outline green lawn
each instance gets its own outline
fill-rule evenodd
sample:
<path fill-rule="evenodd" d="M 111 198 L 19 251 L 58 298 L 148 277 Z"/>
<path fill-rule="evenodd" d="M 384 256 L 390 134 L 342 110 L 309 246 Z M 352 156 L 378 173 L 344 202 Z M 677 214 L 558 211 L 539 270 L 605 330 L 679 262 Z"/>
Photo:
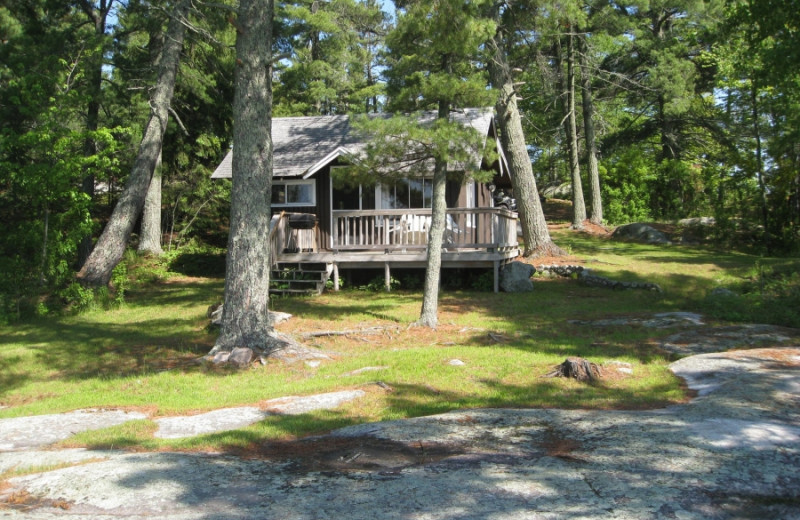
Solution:
<path fill-rule="evenodd" d="M 147 420 L 77 436 L 68 445 L 185 449 L 241 450 L 265 440 L 303 436 L 354 423 L 418 416 L 471 407 L 639 408 L 663 406 L 687 398 L 679 382 L 668 370 L 669 359 L 656 348 L 654 340 L 672 331 L 629 327 L 592 327 L 569 324 L 568 320 L 624 315 L 644 316 L 663 311 L 701 311 L 719 319 L 766 317 L 785 325 L 798 325 L 773 309 L 786 307 L 785 300 L 797 297 L 796 277 L 781 277 L 776 289 L 775 273 L 798 272 L 800 260 L 762 259 L 740 254 L 685 247 L 645 246 L 612 242 L 566 232 L 556 238 L 596 274 L 622 280 L 659 282 L 665 292 L 621 291 L 585 287 L 570 279 L 536 279 L 535 292 L 517 295 L 451 291 L 441 294 L 439 329 L 407 328 L 419 316 L 420 292 L 375 293 L 344 291 L 311 298 L 274 298 L 273 308 L 296 316 L 278 329 L 296 335 L 313 331 L 385 328 L 383 335 L 316 337 L 306 342 L 334 357 L 318 367 L 274 362 L 240 371 L 195 362 L 212 347 L 216 334 L 208 329 L 207 308 L 222 299 L 223 283 L 221 279 L 174 277 L 130 289 L 123 307 L 0 327 L 0 405 L 0 417 L 51 413 L 83 408 L 121 407 L 146 411 L 152 416 L 184 414 L 230 406 L 256 405 L 272 398 L 355 388 L 367 390 L 366 397 L 337 409 L 294 417 L 272 417 L 247 429 L 179 441 L 153 440 L 154 423 Z M 568 356 L 581 356 L 597 363 L 619 360 L 633 364 L 633 375 L 591 384 L 542 377 Z M 725 305 L 706 298 L 708 291 L 722 285 L 749 294 Z M 386 367 L 379 370 L 350 375 L 363 367 Z M 463 361 L 462 367 L 449 364 L 452 359 Z M 374 384 L 379 380 L 392 390 Z"/>

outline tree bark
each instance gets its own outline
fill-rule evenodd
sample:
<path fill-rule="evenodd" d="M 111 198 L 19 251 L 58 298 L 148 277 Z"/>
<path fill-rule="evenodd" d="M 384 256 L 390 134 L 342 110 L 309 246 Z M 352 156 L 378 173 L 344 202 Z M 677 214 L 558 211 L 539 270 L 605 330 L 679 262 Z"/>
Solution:
<path fill-rule="evenodd" d="M 446 211 L 447 207 L 446 196 L 447 170 L 447 161 L 436 156 L 435 160 L 432 193 L 432 212 L 431 225 L 428 236 L 426 273 L 425 278 L 422 309 L 417 325 L 434 328 L 438 325 L 438 298 L 441 273 L 441 259 L 446 223 Z M 450 104 L 445 101 L 439 101 L 438 112 L 438 118 L 449 118 L 449 112 Z"/>
<path fill-rule="evenodd" d="M 494 58 L 490 64 L 491 82 L 500 92 L 495 106 L 501 133 L 501 142 L 509 162 L 511 182 L 516 197 L 524 244 L 523 256 L 559 256 L 567 254 L 551 240 L 543 211 L 527 148 L 511 72 L 506 56 L 496 36 L 494 43 Z"/>
<path fill-rule="evenodd" d="M 259 351 L 269 350 L 274 341 L 271 336 L 273 329 L 268 316 L 269 290 L 269 226 L 271 214 L 271 194 L 273 163 L 273 150 L 271 132 L 272 100 L 271 73 L 271 51 L 273 0 L 241 0 L 236 24 L 238 32 L 236 44 L 237 64 L 235 82 L 231 206 L 230 230 L 227 255 L 225 291 L 221 333 L 211 353 L 230 351 L 237 347 L 246 347 Z"/>
<path fill-rule="evenodd" d="M 162 159 L 160 152 L 156 167 L 153 173 L 148 190 L 146 195 L 142 217 L 138 251 L 150 253 L 157 256 L 163 254 L 162 243 L 161 213 L 162 207 Z"/>
<path fill-rule="evenodd" d="M 580 55 L 582 87 L 581 89 L 583 117 L 586 147 L 586 157 L 590 181 L 591 211 L 590 222 L 597 225 L 602 225 L 603 217 L 603 212 L 597 155 L 594 121 L 594 109 L 591 82 L 592 78 L 589 67 L 587 54 L 588 50 L 585 41 Z"/>
<path fill-rule="evenodd" d="M 145 129 L 138 153 L 122 194 L 119 199 L 105 228 L 87 261 L 78 273 L 77 278 L 83 285 L 94 287 L 108 285 L 113 269 L 121 260 L 135 223 L 142 209 L 148 188 L 159 157 L 168 120 L 168 112 L 173 94 L 185 31 L 185 24 L 191 4 L 191 0 L 181 0 L 174 8 L 167 30 L 167 35 L 158 74 L 158 79 L 151 98 L 151 115 Z"/>
<path fill-rule="evenodd" d="M 564 123 L 569 159 L 569 164 L 572 182 L 573 220 L 572 225 L 573 229 L 583 229 L 583 222 L 586 218 L 586 213 L 582 187 L 579 159 L 575 103 L 575 73 L 573 35 L 569 33 L 566 61 L 567 73 L 562 75 L 562 84 L 566 101 L 563 105 L 564 109 Z"/>

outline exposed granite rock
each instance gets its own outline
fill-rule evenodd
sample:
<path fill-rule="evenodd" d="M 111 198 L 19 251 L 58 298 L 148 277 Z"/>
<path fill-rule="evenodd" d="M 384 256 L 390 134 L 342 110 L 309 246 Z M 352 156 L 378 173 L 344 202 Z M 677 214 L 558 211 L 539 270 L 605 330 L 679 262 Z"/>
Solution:
<path fill-rule="evenodd" d="M 646 224 L 638 223 L 633 223 L 625 225 L 619 226 L 612 232 L 612 238 L 619 240 L 627 240 L 652 244 L 669 244 L 670 241 L 667 235 Z"/>
<path fill-rule="evenodd" d="M 517 261 L 514 261 L 504 266 L 501 271 L 500 276 L 500 286 L 503 291 L 511 293 L 518 292 L 529 292 L 533 290 L 533 283 L 530 278 L 536 272 L 536 268 L 529 264 Z"/>

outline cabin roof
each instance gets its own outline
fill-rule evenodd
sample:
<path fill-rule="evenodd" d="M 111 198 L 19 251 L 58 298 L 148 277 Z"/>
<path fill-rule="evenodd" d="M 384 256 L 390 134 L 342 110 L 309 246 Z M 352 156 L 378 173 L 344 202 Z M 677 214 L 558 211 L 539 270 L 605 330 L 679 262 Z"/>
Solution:
<path fill-rule="evenodd" d="M 273 177 L 309 177 L 340 156 L 358 156 L 364 148 L 365 144 L 362 137 L 351 129 L 350 117 L 346 115 L 320 116 L 273 118 L 272 123 L 273 155 Z M 496 139 L 494 132 L 490 132 L 494 125 L 492 108 L 468 108 L 453 113 L 454 120 L 470 126 L 484 136 Z M 232 152 L 229 151 L 213 173 L 211 178 L 230 178 L 232 173 Z M 425 112 L 420 119 L 420 123 L 435 119 L 436 112 Z M 482 157 L 476 152 L 469 167 L 479 168 Z M 505 160 L 501 152 L 501 167 L 504 171 Z M 391 117 L 386 114 L 380 114 L 372 117 Z"/>

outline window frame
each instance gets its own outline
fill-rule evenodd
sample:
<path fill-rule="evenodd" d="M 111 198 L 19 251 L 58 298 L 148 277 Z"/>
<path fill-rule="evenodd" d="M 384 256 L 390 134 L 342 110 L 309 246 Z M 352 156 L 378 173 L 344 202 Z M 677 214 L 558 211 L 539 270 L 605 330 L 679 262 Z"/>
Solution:
<path fill-rule="evenodd" d="M 297 180 L 273 180 L 272 185 L 272 192 L 271 199 L 275 192 L 275 188 L 278 186 L 282 186 L 285 194 L 288 194 L 287 188 L 290 186 L 301 185 L 310 186 L 311 202 L 285 202 L 281 203 L 271 202 L 271 207 L 279 207 L 283 208 L 288 207 L 311 207 L 317 205 L 316 188 L 316 182 L 312 179 L 299 179 Z"/>

